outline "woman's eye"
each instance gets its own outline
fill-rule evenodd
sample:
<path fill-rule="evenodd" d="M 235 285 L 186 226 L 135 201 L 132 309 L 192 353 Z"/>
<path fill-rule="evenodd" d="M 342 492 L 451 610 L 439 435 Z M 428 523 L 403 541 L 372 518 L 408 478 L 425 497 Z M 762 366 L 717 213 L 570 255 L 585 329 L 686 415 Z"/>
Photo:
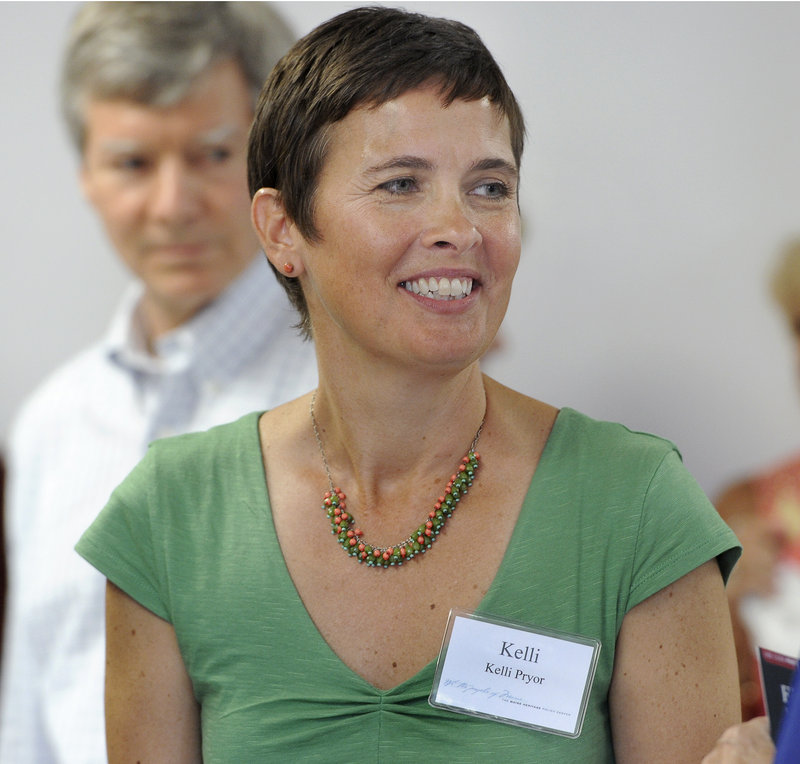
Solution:
<path fill-rule="evenodd" d="M 507 198 L 510 194 L 510 189 L 505 183 L 498 181 L 492 181 L 478 185 L 475 190 L 474 193 L 479 196 L 484 196 L 488 198 Z"/>
<path fill-rule="evenodd" d="M 414 178 L 407 177 L 394 179 L 380 185 L 379 189 L 389 192 L 391 194 L 395 194 L 399 195 L 411 193 L 417 189 L 417 184 Z"/>

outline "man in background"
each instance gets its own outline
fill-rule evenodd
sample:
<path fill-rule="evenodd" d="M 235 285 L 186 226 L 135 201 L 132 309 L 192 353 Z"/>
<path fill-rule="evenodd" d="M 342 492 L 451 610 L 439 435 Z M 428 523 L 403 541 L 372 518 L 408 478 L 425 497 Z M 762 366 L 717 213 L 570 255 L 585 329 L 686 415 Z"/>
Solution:
<path fill-rule="evenodd" d="M 72 551 L 76 541 L 154 438 L 207 428 L 300 395 L 317 384 L 313 350 L 292 327 L 293 313 L 259 249 L 251 225 L 245 166 L 247 138 L 257 95 L 271 67 L 294 40 L 285 24 L 263 3 L 111 3 L 87 3 L 75 18 L 66 47 L 61 98 L 67 125 L 80 157 L 80 181 L 83 192 L 97 212 L 118 255 L 136 277 L 136 283 L 124 297 L 104 337 L 53 374 L 28 399 L 16 419 L 9 444 L 7 524 L 9 594 L 0 701 L 0 761 L 18 764 L 57 762 L 106 762 L 103 705 L 104 661 L 104 579 Z"/>

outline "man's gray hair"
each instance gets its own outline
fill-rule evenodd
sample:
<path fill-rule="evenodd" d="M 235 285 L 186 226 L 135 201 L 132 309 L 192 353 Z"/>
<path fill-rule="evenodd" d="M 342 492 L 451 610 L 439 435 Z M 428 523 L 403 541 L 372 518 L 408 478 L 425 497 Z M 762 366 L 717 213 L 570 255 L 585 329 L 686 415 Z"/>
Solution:
<path fill-rule="evenodd" d="M 295 38 L 286 23 L 266 2 L 92 2 L 82 6 L 72 24 L 67 42 L 61 84 L 61 106 L 72 141 L 80 153 L 85 143 L 85 110 L 88 99 L 126 99 L 149 106 L 170 106 L 182 100 L 198 77 L 219 61 L 231 59 L 238 63 L 256 101 L 262 86 L 273 66 L 294 42 Z"/>

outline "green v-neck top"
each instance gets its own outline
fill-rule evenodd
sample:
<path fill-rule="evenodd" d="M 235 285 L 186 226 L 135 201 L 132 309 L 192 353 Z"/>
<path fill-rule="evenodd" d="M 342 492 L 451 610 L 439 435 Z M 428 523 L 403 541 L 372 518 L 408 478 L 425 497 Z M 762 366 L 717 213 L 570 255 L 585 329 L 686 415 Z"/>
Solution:
<path fill-rule="evenodd" d="M 315 628 L 288 574 L 272 520 L 258 433 L 258 412 L 212 430 L 156 442 L 112 497 L 75 549 L 133 599 L 172 624 L 201 709 L 204 764 L 215 762 L 354 762 L 485 761 L 554 763 L 614 761 L 607 699 L 617 636 L 625 613 L 644 599 L 710 559 L 717 558 L 725 579 L 739 554 L 739 544 L 682 464 L 676 449 L 666 441 L 563 409 L 559 414 L 534 475 L 501 566 L 478 610 L 501 618 L 599 639 L 602 646 L 581 736 L 574 739 L 434 708 L 428 704 L 436 661 L 394 689 L 378 690 L 342 663 Z M 359 608 L 357 592 L 353 592 L 352 618 L 366 618 Z"/>

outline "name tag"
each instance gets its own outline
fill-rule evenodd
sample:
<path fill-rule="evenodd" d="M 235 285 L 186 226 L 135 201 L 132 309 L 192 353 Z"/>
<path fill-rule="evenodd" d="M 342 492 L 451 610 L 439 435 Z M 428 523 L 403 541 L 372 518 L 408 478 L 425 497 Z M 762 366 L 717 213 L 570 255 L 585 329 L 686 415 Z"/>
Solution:
<path fill-rule="evenodd" d="M 580 735 L 600 650 L 600 642 L 595 639 L 537 628 L 481 614 L 451 611 L 438 660 L 429 703 L 439 708 L 574 738 Z"/>

